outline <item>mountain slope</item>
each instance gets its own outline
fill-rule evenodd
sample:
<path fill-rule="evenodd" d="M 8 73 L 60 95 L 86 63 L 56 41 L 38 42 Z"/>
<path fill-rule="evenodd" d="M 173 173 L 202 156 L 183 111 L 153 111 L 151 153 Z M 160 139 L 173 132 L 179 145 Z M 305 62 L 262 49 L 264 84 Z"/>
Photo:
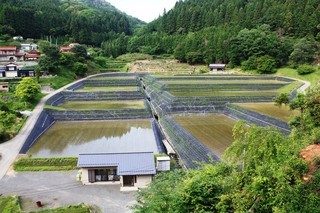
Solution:
<path fill-rule="evenodd" d="M 100 45 L 104 40 L 116 37 L 116 35 L 122 33 L 130 35 L 135 27 L 143 22 L 135 18 L 133 18 L 121 12 L 111 5 L 103 0 L 30 0 L 26 1 L 22 0 L 0 0 L 0 34 L 21 35 L 28 38 L 40 38 L 46 35 L 56 36 L 54 37 L 70 35 L 77 42 L 96 45 Z"/>

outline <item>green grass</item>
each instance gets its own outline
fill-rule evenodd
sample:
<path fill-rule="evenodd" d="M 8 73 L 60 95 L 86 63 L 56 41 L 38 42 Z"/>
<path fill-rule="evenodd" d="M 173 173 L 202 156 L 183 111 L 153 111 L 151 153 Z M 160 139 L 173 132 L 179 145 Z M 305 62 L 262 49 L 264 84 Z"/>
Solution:
<path fill-rule="evenodd" d="M 144 101 L 142 100 L 126 100 L 124 101 L 73 101 L 65 102 L 57 107 L 51 106 L 46 106 L 46 108 L 54 109 L 59 110 L 107 110 L 128 109 L 143 109 L 144 107 Z"/>
<path fill-rule="evenodd" d="M 73 158 L 69 157 L 67 158 L 22 158 L 18 160 L 14 163 L 13 167 L 15 171 L 65 171 L 78 169 L 77 167 L 77 163 L 78 159 L 74 157 Z"/>
<path fill-rule="evenodd" d="M 135 86 L 122 86 L 124 87 L 116 86 L 112 86 L 108 87 L 85 87 L 81 89 L 75 91 L 80 92 L 96 92 L 101 91 L 105 92 L 114 91 L 137 91 L 137 87 Z"/>
<path fill-rule="evenodd" d="M 316 72 L 310 74 L 304 75 L 299 75 L 296 70 L 291 68 L 286 67 L 284 68 L 278 69 L 277 73 L 276 74 L 280 76 L 282 76 L 294 78 L 311 82 L 311 86 L 315 86 L 320 79 L 320 71 L 318 68 Z"/>
<path fill-rule="evenodd" d="M 295 89 L 302 85 L 303 83 L 298 81 L 294 81 L 296 82 L 293 82 L 284 86 L 279 89 L 278 90 L 279 93 L 285 93 L 289 94 Z"/>
<path fill-rule="evenodd" d="M 234 104 L 243 108 L 251 110 L 270 116 L 286 122 L 288 122 L 290 119 L 292 117 L 300 114 L 300 112 L 296 110 L 292 111 L 290 109 L 288 106 L 283 106 L 285 105 L 279 106 L 281 107 L 275 105 L 273 102 L 270 102 L 266 103 L 240 103 Z"/>
<path fill-rule="evenodd" d="M 36 211 L 36 213 L 90 213 L 90 207 L 88 205 L 84 204 L 79 204 L 77 205 L 71 205 L 63 207 L 61 207 L 53 209 L 47 209 L 39 211 Z M 34 212 L 29 212 L 32 213 Z"/>
<path fill-rule="evenodd" d="M 20 205 L 19 197 L 15 196 L 11 197 L 8 197 L 0 198 L 0 212 L 3 213 L 12 213 L 21 212 Z"/>
<path fill-rule="evenodd" d="M 119 80 L 117 79 L 124 80 L 131 80 L 137 78 L 134 76 L 105 76 L 101 77 L 93 77 L 89 79 L 92 80 Z"/>
<path fill-rule="evenodd" d="M 195 91 L 171 91 L 169 90 L 171 94 L 175 96 L 188 97 L 193 97 L 197 96 L 199 97 L 203 97 L 220 96 L 218 97 L 227 96 L 275 96 L 279 94 L 276 90 L 266 91 L 197 91 L 195 88 Z"/>
<path fill-rule="evenodd" d="M 223 153 L 226 149 L 233 142 L 232 131 L 234 125 L 237 122 L 224 115 L 217 114 L 197 115 L 195 114 L 190 116 L 173 116 L 174 120 L 180 124 L 184 128 L 191 133 L 191 134 L 208 148 L 214 152 L 218 157 L 221 157 Z"/>
<path fill-rule="evenodd" d="M 233 79 L 227 80 L 217 80 L 213 79 L 203 80 L 194 80 L 190 79 L 192 80 L 174 80 L 166 81 L 164 80 L 165 83 L 169 85 L 176 84 L 282 84 L 284 85 L 288 83 L 274 80 L 231 80 Z"/>
<path fill-rule="evenodd" d="M 139 53 L 128 53 L 130 54 L 125 54 L 118 57 L 117 56 L 117 60 L 125 61 L 128 62 L 132 62 L 138 60 L 147 60 L 145 59 L 151 60 L 153 57 L 151 55 Z"/>

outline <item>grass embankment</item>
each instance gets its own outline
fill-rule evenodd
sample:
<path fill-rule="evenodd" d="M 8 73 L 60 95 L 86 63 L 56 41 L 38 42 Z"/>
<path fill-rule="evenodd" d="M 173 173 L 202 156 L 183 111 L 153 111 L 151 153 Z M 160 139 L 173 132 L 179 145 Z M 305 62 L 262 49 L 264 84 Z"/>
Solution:
<path fill-rule="evenodd" d="M 112 86 L 108 87 L 85 87 L 81 89 L 75 91 L 80 92 L 105 92 L 122 91 L 137 91 L 138 88 L 135 86 L 120 87 L 116 86 Z"/>
<path fill-rule="evenodd" d="M 53 209 L 47 209 L 39 211 L 31 212 L 29 213 L 88 213 L 92 212 L 89 206 L 85 204 L 79 204 L 77 205 L 71 205 L 63 207 L 61 207 Z"/>
<path fill-rule="evenodd" d="M 320 71 L 318 68 L 316 72 L 304 75 L 299 75 L 296 70 L 291 68 L 286 67 L 284 68 L 278 69 L 276 75 L 288 77 L 294 78 L 302 80 L 311 82 L 311 87 L 315 86 L 320 79 Z"/>
<path fill-rule="evenodd" d="M 19 213 L 26 212 L 21 210 L 20 204 L 20 200 L 18 196 L 14 196 L 12 197 L 8 197 L 0 198 L 0 212 L 3 213 Z M 76 205 L 71 205 L 63 207 L 61 207 L 53 209 L 46 209 L 38 211 L 34 211 L 40 213 L 87 213 L 91 212 L 89 206 L 85 204 L 78 204 Z M 29 213 L 33 213 L 33 212 L 29 212 Z"/>
<path fill-rule="evenodd" d="M 213 91 L 215 90 L 209 91 L 171 91 L 169 90 L 171 94 L 175 96 L 188 97 L 197 97 L 195 96 L 202 97 L 209 97 L 216 96 L 220 97 L 229 96 L 227 97 L 233 96 L 237 97 L 248 96 L 274 96 L 278 95 L 278 92 L 273 90 L 269 91 L 258 91 L 260 92 L 254 91 L 217 91 L 219 90 Z"/>
<path fill-rule="evenodd" d="M 132 109 L 143 109 L 144 107 L 144 101 L 142 100 L 132 100 L 128 101 L 73 101 L 65 102 L 57 107 L 53 106 L 48 106 L 48 104 L 45 108 L 53 109 L 58 110 L 111 110 Z"/>
<path fill-rule="evenodd" d="M 77 158 L 73 158 L 69 157 L 71 158 L 22 158 L 18 160 L 14 163 L 13 167 L 15 171 L 63 171 L 79 169 L 77 167 L 77 163 L 78 159 Z"/>
<path fill-rule="evenodd" d="M 20 204 L 19 197 L 15 196 L 11 197 L 8 197 L 0 198 L 0 212 L 3 213 L 11 213 L 22 212 L 20 206 Z"/>

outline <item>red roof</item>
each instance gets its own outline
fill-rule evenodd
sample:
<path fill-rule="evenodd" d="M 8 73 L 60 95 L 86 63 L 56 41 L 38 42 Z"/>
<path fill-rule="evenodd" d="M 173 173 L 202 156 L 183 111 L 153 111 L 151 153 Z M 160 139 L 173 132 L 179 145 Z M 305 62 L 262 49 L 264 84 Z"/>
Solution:
<path fill-rule="evenodd" d="M 70 51 L 71 48 L 67 46 L 61 46 L 60 49 L 61 52 L 66 52 Z"/>
<path fill-rule="evenodd" d="M 27 54 L 26 53 L 25 58 L 40 58 L 40 55 L 36 54 Z"/>
<path fill-rule="evenodd" d="M 0 46 L 0 51 L 4 50 L 11 51 L 16 51 L 17 48 L 14 46 Z"/>

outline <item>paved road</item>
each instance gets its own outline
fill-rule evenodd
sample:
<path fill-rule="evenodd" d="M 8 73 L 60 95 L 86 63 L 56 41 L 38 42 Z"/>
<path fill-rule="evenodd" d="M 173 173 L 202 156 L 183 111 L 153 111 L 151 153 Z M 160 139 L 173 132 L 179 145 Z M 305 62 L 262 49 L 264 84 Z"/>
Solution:
<path fill-rule="evenodd" d="M 73 84 L 78 82 L 79 81 L 84 80 L 82 79 L 77 81 L 63 87 L 58 90 L 55 91 L 41 99 L 40 103 L 36 106 L 27 120 L 25 124 L 16 137 L 4 143 L 0 144 L 0 152 L 2 156 L 0 160 L 0 180 L 1 180 L 8 170 L 10 166 L 14 161 L 20 150 L 23 144 L 26 140 L 33 128 L 39 116 L 42 111 L 45 104 L 46 100 L 55 94 L 63 90 Z"/>
<path fill-rule="evenodd" d="M 120 192 L 120 186 L 108 185 L 96 185 L 84 186 L 79 182 L 75 181 L 76 171 L 60 172 L 26 172 L 16 173 L 11 171 L 0 180 L 0 194 L 4 194 L 1 196 L 20 195 L 22 207 L 24 211 L 33 211 L 37 210 L 36 201 L 40 201 L 45 206 L 42 208 L 54 208 L 67 205 L 81 203 L 85 203 L 91 206 L 99 206 L 102 212 L 115 213 L 122 213 L 131 212 L 129 207 L 133 205 L 135 201 L 135 193 L 131 192 Z"/>

